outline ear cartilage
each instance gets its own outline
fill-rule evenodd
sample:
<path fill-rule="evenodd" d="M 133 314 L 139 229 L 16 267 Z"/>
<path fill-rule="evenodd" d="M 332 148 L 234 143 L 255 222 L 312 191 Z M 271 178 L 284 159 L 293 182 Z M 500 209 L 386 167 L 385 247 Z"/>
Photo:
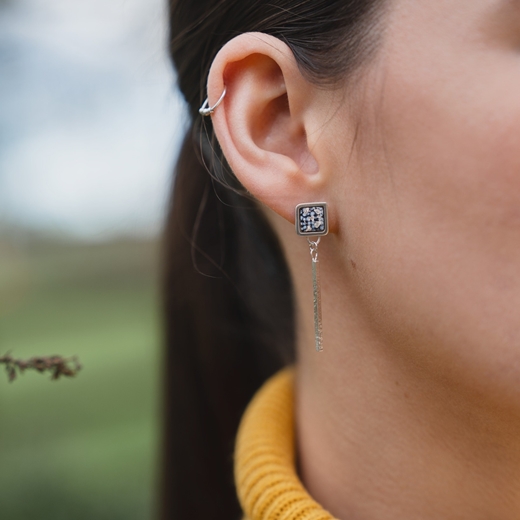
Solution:
<path fill-rule="evenodd" d="M 314 315 L 315 345 L 316 351 L 323 352 L 321 290 L 319 260 L 318 255 L 318 245 L 322 236 L 328 234 L 328 222 L 327 203 L 323 202 L 317 202 L 315 203 L 306 203 L 298 204 L 295 209 L 295 221 L 296 233 L 301 236 L 306 236 L 310 247 L 313 283 L 313 301 Z M 311 240 L 309 236 L 318 236 L 317 240 Z"/>

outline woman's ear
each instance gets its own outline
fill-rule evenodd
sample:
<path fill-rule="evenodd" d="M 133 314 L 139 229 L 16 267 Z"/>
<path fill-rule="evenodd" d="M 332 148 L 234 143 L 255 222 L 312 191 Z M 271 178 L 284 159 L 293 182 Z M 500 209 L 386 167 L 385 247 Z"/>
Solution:
<path fill-rule="evenodd" d="M 290 48 L 279 39 L 262 33 L 244 33 L 229 41 L 219 52 L 212 65 L 208 80 L 208 94 L 210 107 L 218 100 L 225 86 L 227 94 L 212 116 L 214 131 L 229 165 L 243 186 L 258 200 L 290 222 L 294 223 L 294 208 L 298 203 L 326 200 L 327 173 L 321 168 L 319 159 L 313 155 L 312 143 L 308 139 L 309 134 L 319 129 L 315 108 L 323 91 L 307 81 L 300 71 Z"/>

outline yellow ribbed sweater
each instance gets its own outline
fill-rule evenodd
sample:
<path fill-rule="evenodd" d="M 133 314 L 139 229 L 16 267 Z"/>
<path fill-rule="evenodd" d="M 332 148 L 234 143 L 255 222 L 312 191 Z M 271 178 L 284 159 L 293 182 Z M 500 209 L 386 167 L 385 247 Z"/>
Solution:
<path fill-rule="evenodd" d="M 235 481 L 238 495 L 244 514 L 244 520 L 334 520 L 334 517 L 313 500 L 303 486 L 297 474 L 295 465 L 294 404 L 294 367 L 288 367 L 271 377 L 260 389 L 249 404 L 243 416 L 239 427 L 235 449 Z"/>

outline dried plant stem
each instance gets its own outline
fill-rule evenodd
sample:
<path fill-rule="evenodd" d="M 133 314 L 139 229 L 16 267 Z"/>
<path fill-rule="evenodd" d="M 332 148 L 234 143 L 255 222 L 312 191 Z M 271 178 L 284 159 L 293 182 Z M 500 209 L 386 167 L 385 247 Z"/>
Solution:
<path fill-rule="evenodd" d="M 82 367 L 76 356 L 65 358 L 57 355 L 42 357 L 33 357 L 26 360 L 15 359 L 9 354 L 0 357 L 0 364 L 4 364 L 7 372 L 9 381 L 14 381 L 19 373 L 23 373 L 27 369 L 33 369 L 41 373 L 48 371 L 51 372 L 51 380 L 58 380 L 61 376 L 72 377 L 76 375 Z"/>

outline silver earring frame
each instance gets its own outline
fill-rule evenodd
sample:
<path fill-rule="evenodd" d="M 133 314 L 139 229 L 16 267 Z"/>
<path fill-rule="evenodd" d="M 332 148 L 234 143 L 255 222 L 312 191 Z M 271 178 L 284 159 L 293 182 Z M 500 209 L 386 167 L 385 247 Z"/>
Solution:
<path fill-rule="evenodd" d="M 301 236 L 320 236 L 327 235 L 329 230 L 328 223 L 328 207 L 326 202 L 299 203 L 295 208 L 295 221 L 296 233 Z M 320 222 L 320 217 L 323 217 L 323 226 Z M 307 230 L 309 222 L 311 225 L 311 230 Z M 308 213 L 304 214 L 303 213 L 307 207 L 308 209 Z M 307 228 L 304 228 L 304 221 L 307 226 Z M 320 223 L 319 227 L 314 225 Z M 305 221 L 301 220 L 305 217 Z"/>

